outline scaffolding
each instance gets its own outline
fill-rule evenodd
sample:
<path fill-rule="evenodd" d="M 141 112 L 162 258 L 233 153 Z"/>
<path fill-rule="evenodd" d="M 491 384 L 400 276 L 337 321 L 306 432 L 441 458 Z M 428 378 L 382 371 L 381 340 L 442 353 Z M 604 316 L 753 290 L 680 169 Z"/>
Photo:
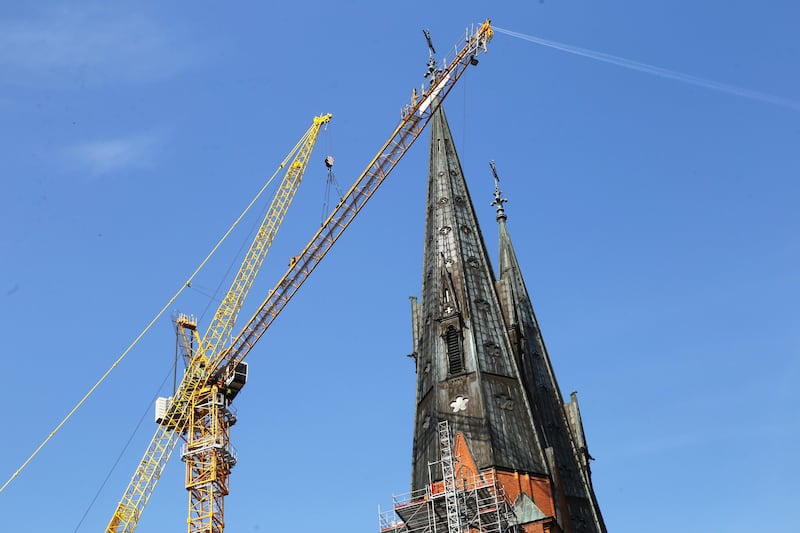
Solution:
<path fill-rule="evenodd" d="M 383 512 L 379 509 L 379 533 L 506 533 L 516 528 L 516 521 L 512 507 L 499 483 L 494 469 L 488 469 L 471 476 L 455 480 L 455 459 L 453 455 L 448 422 L 441 422 L 439 428 L 441 459 L 428 466 L 440 465 L 444 480 L 434 482 L 432 475 L 426 488 L 393 497 L 392 510 Z"/>
<path fill-rule="evenodd" d="M 451 442 L 449 426 L 447 421 L 442 421 L 438 425 L 440 444 L 440 452 L 445 504 L 446 504 L 448 531 L 450 533 L 462 533 L 462 527 L 459 506 L 459 501 L 455 478 L 455 466 L 453 458 L 453 450 Z"/>

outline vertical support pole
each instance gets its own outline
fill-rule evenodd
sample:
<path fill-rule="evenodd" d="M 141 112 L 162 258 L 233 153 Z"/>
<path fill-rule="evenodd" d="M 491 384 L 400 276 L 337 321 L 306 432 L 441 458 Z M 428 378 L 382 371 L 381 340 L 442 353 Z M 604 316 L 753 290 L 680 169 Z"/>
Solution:
<path fill-rule="evenodd" d="M 449 425 L 447 421 L 443 421 L 438 424 L 443 481 L 447 514 L 448 529 L 448 533 L 462 533 L 461 520 L 458 503 L 453 456 Z"/>

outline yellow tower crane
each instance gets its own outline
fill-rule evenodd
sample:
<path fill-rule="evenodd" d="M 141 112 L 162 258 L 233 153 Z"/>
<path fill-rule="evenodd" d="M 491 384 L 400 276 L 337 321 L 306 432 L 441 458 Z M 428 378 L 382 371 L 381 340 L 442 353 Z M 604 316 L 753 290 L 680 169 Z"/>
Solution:
<path fill-rule="evenodd" d="M 246 356 L 422 132 L 432 116 L 469 65 L 477 65 L 476 56 L 483 52 L 494 34 L 488 19 L 476 28 L 467 29 L 465 43 L 440 69 L 431 58 L 428 71 L 429 87 L 413 91 L 410 102 L 402 108 L 400 123 L 299 255 L 293 258 L 287 270 L 240 333 L 224 348 L 219 348 L 231 330 L 212 338 L 212 327 L 202 340 L 197 338 L 195 321 L 188 317 L 180 317 L 177 323 L 183 347 L 190 363 L 174 397 L 162 401 L 158 429 L 107 528 L 107 533 L 133 531 L 179 436 L 186 434 L 184 457 L 187 463 L 187 487 L 190 493 L 189 533 L 222 533 L 224 529 L 223 499 L 228 490 L 228 475 L 235 458 L 231 452 L 228 429 L 234 421 L 228 405 L 246 380 Z M 233 320 L 241 305 L 237 297 L 236 311 L 225 315 Z M 252 283 L 251 279 L 243 290 L 245 294 Z M 243 278 L 254 276 L 256 269 Z"/>
<path fill-rule="evenodd" d="M 188 365 L 174 397 L 157 401 L 156 421 L 159 425 L 107 528 L 108 533 L 133 531 L 179 438 L 184 437 L 183 457 L 186 462 L 186 486 L 190 494 L 189 531 L 222 531 L 225 526 L 222 522 L 224 497 L 228 494 L 228 477 L 235 460 L 229 441 L 229 429 L 235 420 L 228 405 L 246 381 L 246 364 L 238 365 L 231 374 L 218 379 L 213 376 L 216 367 L 210 364 L 228 344 L 238 314 L 300 184 L 321 127 L 330 120 L 331 114 L 314 117 L 312 124 L 284 161 L 283 167 L 291 159 L 284 177 L 230 288 L 216 312 L 204 336 L 198 337 L 196 320 L 183 314 L 176 322 Z"/>

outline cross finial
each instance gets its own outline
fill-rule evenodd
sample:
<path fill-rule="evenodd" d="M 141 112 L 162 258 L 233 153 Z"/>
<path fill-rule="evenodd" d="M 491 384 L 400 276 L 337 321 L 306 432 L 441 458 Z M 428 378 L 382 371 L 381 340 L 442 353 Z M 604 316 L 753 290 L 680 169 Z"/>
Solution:
<path fill-rule="evenodd" d="M 429 48 L 429 52 L 432 57 L 436 52 L 432 42 L 431 36 L 429 30 L 425 29 L 423 29 L 423 33 L 426 39 Z"/>
<path fill-rule="evenodd" d="M 438 68 L 435 56 L 436 52 L 432 42 L 430 32 L 424 28 L 423 33 L 426 39 L 429 50 L 429 58 L 427 66 L 427 71 L 424 76 L 424 77 L 429 79 L 430 84 L 433 85 L 442 71 Z"/>
<path fill-rule="evenodd" d="M 502 197 L 502 193 L 499 186 L 499 177 L 495 165 L 494 160 L 490 161 L 490 166 L 492 170 L 495 184 L 494 199 L 491 205 L 497 207 L 496 221 L 499 221 L 508 219 L 503 207 L 504 203 L 508 202 L 507 198 Z"/>

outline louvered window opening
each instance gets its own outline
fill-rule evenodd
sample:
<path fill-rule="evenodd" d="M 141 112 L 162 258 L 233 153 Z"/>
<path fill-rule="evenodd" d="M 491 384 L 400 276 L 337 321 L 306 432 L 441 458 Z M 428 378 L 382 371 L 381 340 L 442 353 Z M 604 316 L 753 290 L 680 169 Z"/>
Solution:
<path fill-rule="evenodd" d="M 447 348 L 448 366 L 449 374 L 457 374 L 464 371 L 460 337 L 459 333 L 454 326 L 449 326 L 446 331 L 445 336 L 446 350 Z"/>

